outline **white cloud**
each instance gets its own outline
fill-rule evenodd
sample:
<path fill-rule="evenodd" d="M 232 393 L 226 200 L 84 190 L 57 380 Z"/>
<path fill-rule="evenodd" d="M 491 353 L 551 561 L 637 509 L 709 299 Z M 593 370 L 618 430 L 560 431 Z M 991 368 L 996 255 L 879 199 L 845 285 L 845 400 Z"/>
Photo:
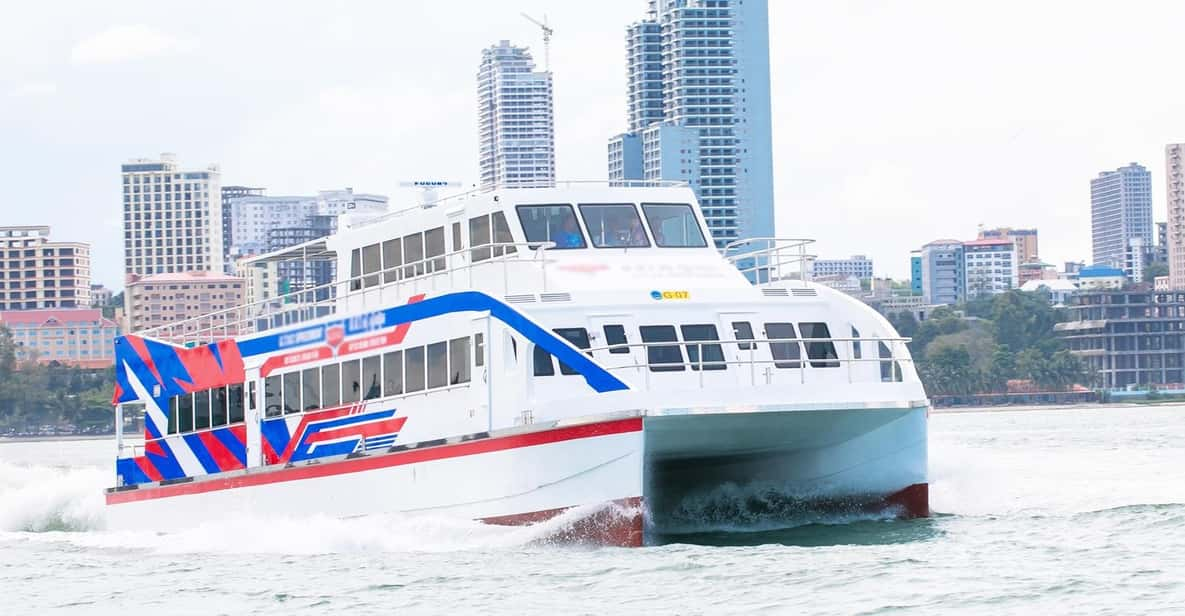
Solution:
<path fill-rule="evenodd" d="M 189 52 L 198 47 L 195 40 L 176 37 L 155 28 L 144 25 L 118 25 L 78 42 L 71 51 L 71 62 L 77 65 L 114 63 L 157 56 Z"/>
<path fill-rule="evenodd" d="M 57 93 L 57 85 L 51 82 L 28 82 L 17 85 L 8 92 L 11 97 L 29 97 L 48 96 Z"/>

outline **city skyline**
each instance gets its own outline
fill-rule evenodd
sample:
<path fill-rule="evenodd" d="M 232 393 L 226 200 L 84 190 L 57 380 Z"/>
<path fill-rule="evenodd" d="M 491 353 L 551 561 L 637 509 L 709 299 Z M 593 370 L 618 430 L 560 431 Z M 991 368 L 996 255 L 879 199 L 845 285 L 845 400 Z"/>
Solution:
<path fill-rule="evenodd" d="M 114 167 L 127 159 L 175 150 L 189 163 L 220 163 L 224 183 L 272 187 L 276 193 L 303 194 L 330 185 L 352 185 L 392 196 L 393 207 L 415 198 L 397 188 L 399 180 L 438 176 L 476 184 L 473 54 L 501 37 L 541 51 L 538 29 L 517 13 L 548 14 L 554 28 L 551 69 L 555 73 L 557 164 L 564 178 L 605 177 L 604 142 L 624 128 L 624 28 L 645 13 L 642 0 L 599 4 L 596 13 L 538 2 L 513 7 L 480 5 L 445 12 L 428 4 L 354 6 L 350 14 L 326 14 L 321 6 L 295 4 L 280 17 L 261 7 L 243 7 L 239 19 L 225 20 L 230 4 L 215 4 L 182 27 L 166 8 L 148 3 L 79 8 L 64 18 L 32 5 L 0 28 L 0 125 L 10 142 L 0 166 L 18 204 L 6 224 L 49 224 L 60 235 L 94 242 L 94 281 L 116 287 L 122 284 L 119 189 L 112 180 Z M 1043 231 L 1042 258 L 1051 263 L 1089 258 L 1089 177 L 1136 160 L 1152 171 L 1154 220 L 1165 220 L 1164 146 L 1185 138 L 1185 119 L 1175 112 L 1185 87 L 1157 77 L 1172 57 L 1172 27 L 1185 13 L 1183 7 L 1136 7 L 1117 16 L 1102 5 L 1075 5 L 1072 26 L 1058 7 L 1002 3 L 987 14 L 968 16 L 942 4 L 820 6 L 777 3 L 770 7 L 775 200 L 779 235 L 816 237 L 820 255 L 868 254 L 888 276 L 908 277 L 908 251 L 936 237 L 972 237 L 978 224 L 1035 227 Z M 1139 101 L 1121 93 L 1094 92 L 1087 76 L 1116 69 L 1147 87 Z M 1062 33 L 1056 50 L 1046 43 L 1050 27 Z M 271 29 L 244 28 L 266 13 Z M 1093 42 L 1104 31 L 1116 46 L 1101 48 Z M 997 35 L 1006 29 L 1011 45 L 999 48 Z M 301 46 L 279 45 L 293 35 L 305 41 Z M 263 73 L 271 86 L 256 87 Z"/>

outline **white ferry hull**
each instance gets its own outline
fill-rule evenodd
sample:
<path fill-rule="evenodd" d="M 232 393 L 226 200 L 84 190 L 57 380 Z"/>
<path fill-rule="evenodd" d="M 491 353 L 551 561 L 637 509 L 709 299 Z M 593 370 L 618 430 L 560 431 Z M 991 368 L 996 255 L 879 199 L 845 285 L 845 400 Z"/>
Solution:
<path fill-rule="evenodd" d="M 629 546 L 643 545 L 648 537 L 690 531 L 696 524 L 728 522 L 711 518 L 722 511 L 713 499 L 730 498 L 734 490 L 758 485 L 787 497 L 825 508 L 895 504 L 898 515 L 925 515 L 925 409 L 904 410 L 798 411 L 633 417 L 550 427 L 385 453 L 215 475 L 189 481 L 108 492 L 109 525 L 113 528 L 166 530 L 195 527 L 218 518 L 312 516 L 350 517 L 394 513 L 442 515 L 499 524 L 526 524 L 542 521 L 575 507 L 587 508 L 572 524 L 558 531 L 559 539 Z"/>

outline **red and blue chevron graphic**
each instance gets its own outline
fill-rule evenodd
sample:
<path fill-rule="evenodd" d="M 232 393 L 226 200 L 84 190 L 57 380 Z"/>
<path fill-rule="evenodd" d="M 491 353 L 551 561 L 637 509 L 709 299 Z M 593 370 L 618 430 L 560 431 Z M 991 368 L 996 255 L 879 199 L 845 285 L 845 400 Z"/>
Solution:
<path fill-rule="evenodd" d="M 396 409 L 365 411 L 365 403 L 357 403 L 348 406 L 303 414 L 296 425 L 290 429 L 290 421 L 285 418 L 272 418 L 262 422 L 262 436 L 264 457 L 267 464 L 284 463 L 352 453 L 358 449 L 359 443 L 365 439 L 364 449 L 369 450 L 390 447 L 405 423 L 407 417 L 395 417 Z"/>

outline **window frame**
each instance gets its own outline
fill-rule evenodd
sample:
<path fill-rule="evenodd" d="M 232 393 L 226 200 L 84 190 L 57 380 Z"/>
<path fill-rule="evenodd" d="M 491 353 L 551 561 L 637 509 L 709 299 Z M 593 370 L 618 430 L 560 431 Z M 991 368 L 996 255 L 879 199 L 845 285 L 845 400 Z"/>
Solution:
<path fill-rule="evenodd" d="M 655 343 L 662 343 L 662 346 L 646 346 L 647 365 L 651 372 L 681 372 L 685 370 L 686 357 L 684 357 L 677 326 L 673 324 L 657 324 L 655 325 L 639 325 L 639 332 L 642 342 L 646 344 Z M 670 340 L 648 340 L 647 332 L 655 332 L 661 329 L 670 331 Z M 660 357 L 659 353 L 678 353 L 678 362 L 657 361 Z"/>
<path fill-rule="evenodd" d="M 519 204 L 515 206 L 516 215 L 524 234 L 525 241 L 531 244 L 541 244 L 547 242 L 552 242 L 557 244 L 549 250 L 568 250 L 587 249 L 589 244 L 586 231 L 582 228 L 580 218 L 571 203 L 537 203 L 535 204 Z M 580 236 L 580 244 L 576 246 L 562 246 L 553 239 L 530 239 L 527 235 L 527 226 L 523 218 L 523 210 L 531 208 L 566 208 L 576 224 L 577 230 Z"/>
<path fill-rule="evenodd" d="M 593 203 L 578 203 L 577 208 L 580 214 L 581 221 L 588 232 L 589 241 L 594 248 L 622 249 L 637 248 L 650 248 L 652 244 L 648 232 L 635 203 L 629 202 L 612 203 L 608 202 L 595 202 Z M 644 244 L 631 244 L 615 245 L 607 244 L 601 245 L 596 242 L 594 233 L 585 212 L 587 208 L 629 208 L 642 231 Z M 602 215 L 601 220 L 605 220 Z M 632 237 L 628 241 L 632 241 Z"/>
<path fill-rule="evenodd" d="M 645 223 L 648 229 L 656 247 L 663 248 L 705 248 L 709 246 L 707 237 L 711 234 L 705 235 L 705 229 L 701 226 L 699 217 L 695 216 L 695 208 L 690 204 L 686 203 L 664 202 L 642 202 L 640 205 Z M 681 206 L 687 208 L 695 222 L 695 227 L 699 234 L 702 245 L 668 245 L 659 241 L 659 236 L 654 227 L 653 222 L 647 210 L 647 206 L 669 207 L 676 206 Z"/>

